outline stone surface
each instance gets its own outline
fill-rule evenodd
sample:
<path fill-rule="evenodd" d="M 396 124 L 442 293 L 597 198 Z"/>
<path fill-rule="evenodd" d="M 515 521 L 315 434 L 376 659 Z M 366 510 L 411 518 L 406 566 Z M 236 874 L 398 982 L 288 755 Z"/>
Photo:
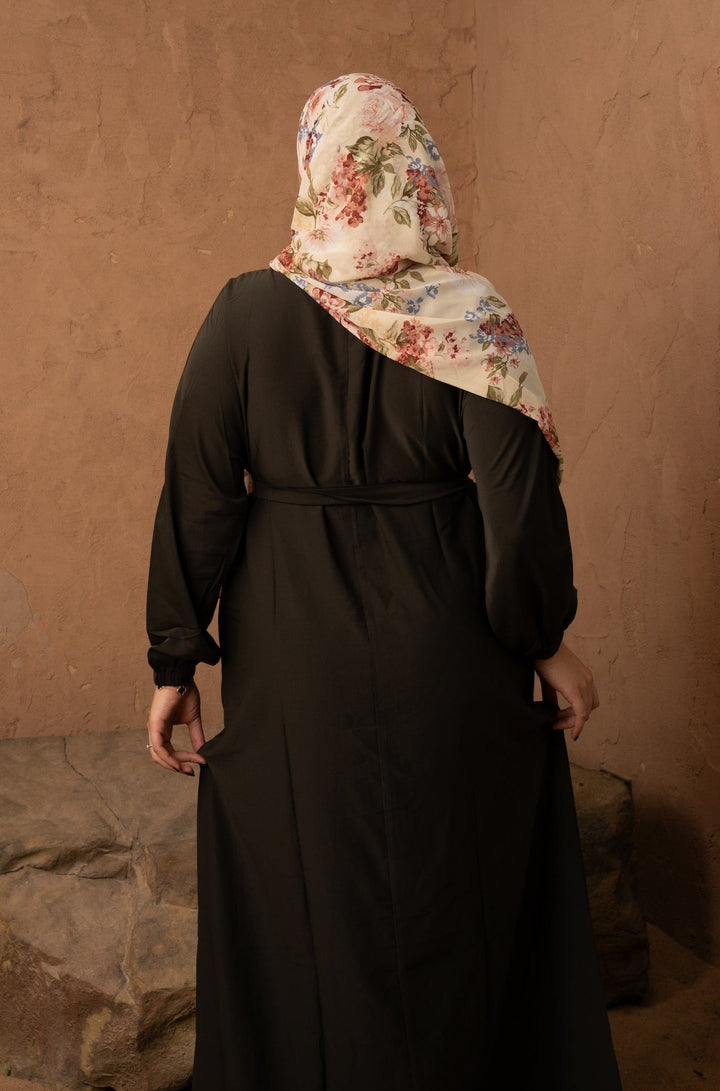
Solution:
<path fill-rule="evenodd" d="M 148 733 L 143 729 L 101 735 L 5 740 L 0 743 L 6 786 L 3 803 L 3 835 L 0 847 L 0 992 L 11 1001 L 0 1006 L 0 1064 L 10 1064 L 12 1074 L 78 1091 L 89 1085 L 121 1091 L 175 1091 L 188 1085 L 194 1040 L 194 967 L 196 936 L 195 778 L 166 773 L 150 761 L 144 748 Z"/>
<path fill-rule="evenodd" d="M 650 989 L 643 1003 L 626 1003 L 611 1007 L 609 1015 L 624 1091 L 698 1091 L 700 1087 L 712 1088 L 720 1086 L 720 969 L 698 958 L 651 923 L 648 927 L 650 946 Z M 37 1083 L 0 1075 L 0 1091 L 67 1091 L 66 1087 L 57 1083 Z"/>
<path fill-rule="evenodd" d="M 720 1088 L 720 969 L 697 957 L 657 927 L 649 923 L 650 957 L 650 988 L 642 1003 L 624 1004 L 609 1009 L 609 1018 L 622 1078 L 624 1091 L 700 1091 Z"/>
<path fill-rule="evenodd" d="M 117 1091 L 180 1091 L 190 1079 L 194 1038 L 194 982 L 197 917 L 195 824 L 197 779 L 164 771 L 150 761 L 144 748 L 148 733 L 142 729 L 99 735 L 2 740 L 0 750 L 5 777 L 2 843 L 0 847 L 0 993 L 10 1001 L 0 1006 L 0 1067 L 10 1065 L 10 1074 L 76 1091 L 92 1086 Z M 613 775 L 575 768 L 572 772 L 606 993 L 610 1000 L 641 994 L 647 954 L 644 925 L 632 895 L 632 803 L 629 785 Z"/>
<path fill-rule="evenodd" d="M 637 899 L 637 854 L 634 842 L 634 815 L 631 784 L 623 778 L 605 771 L 590 770 L 571 763 L 571 773 L 593 920 L 593 925 L 606 1002 L 610 1004 L 644 998 L 648 988 L 649 948 L 646 924 Z"/>

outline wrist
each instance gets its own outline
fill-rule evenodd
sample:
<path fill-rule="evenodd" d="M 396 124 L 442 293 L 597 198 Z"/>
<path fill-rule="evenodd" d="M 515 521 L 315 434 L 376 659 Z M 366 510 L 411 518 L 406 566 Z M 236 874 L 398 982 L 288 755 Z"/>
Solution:
<path fill-rule="evenodd" d="M 189 686 L 193 682 L 195 671 L 195 664 L 182 664 L 178 666 L 156 668 L 153 672 L 153 680 L 156 686 L 172 686 L 177 687 L 181 685 Z"/>
<path fill-rule="evenodd" d="M 156 684 L 156 690 L 168 689 L 173 690 L 182 696 L 186 695 L 194 684 L 192 680 L 187 683 L 181 683 L 177 686 L 170 684 Z"/>

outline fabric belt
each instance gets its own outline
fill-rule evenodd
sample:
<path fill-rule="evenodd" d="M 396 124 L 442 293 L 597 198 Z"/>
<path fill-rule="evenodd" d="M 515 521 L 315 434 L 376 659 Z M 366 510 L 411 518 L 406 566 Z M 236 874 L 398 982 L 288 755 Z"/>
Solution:
<path fill-rule="evenodd" d="M 343 484 L 316 486 L 278 486 L 253 478 L 253 489 L 249 495 L 261 500 L 272 500 L 290 504 L 313 505 L 340 504 L 355 504 L 360 503 L 402 505 L 430 501 L 465 490 L 470 493 L 476 486 L 466 474 L 433 481 L 405 481 L 369 484 Z"/>

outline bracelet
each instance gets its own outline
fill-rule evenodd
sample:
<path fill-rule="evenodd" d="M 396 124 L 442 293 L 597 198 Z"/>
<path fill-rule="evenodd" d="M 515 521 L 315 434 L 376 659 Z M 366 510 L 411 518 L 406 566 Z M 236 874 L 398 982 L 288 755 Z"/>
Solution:
<path fill-rule="evenodd" d="M 174 686 L 171 684 L 157 684 L 155 689 L 168 688 L 174 688 L 182 697 L 187 691 L 187 687 L 185 684 L 181 684 L 178 686 Z"/>

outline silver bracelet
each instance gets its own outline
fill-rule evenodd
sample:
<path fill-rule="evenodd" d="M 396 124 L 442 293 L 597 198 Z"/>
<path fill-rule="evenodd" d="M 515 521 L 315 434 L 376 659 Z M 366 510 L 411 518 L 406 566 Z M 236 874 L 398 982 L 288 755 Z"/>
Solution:
<path fill-rule="evenodd" d="M 178 686 L 174 686 L 171 684 L 156 684 L 156 689 L 165 688 L 175 688 L 178 693 L 182 696 L 187 692 L 187 687 L 185 684 L 181 684 Z"/>

